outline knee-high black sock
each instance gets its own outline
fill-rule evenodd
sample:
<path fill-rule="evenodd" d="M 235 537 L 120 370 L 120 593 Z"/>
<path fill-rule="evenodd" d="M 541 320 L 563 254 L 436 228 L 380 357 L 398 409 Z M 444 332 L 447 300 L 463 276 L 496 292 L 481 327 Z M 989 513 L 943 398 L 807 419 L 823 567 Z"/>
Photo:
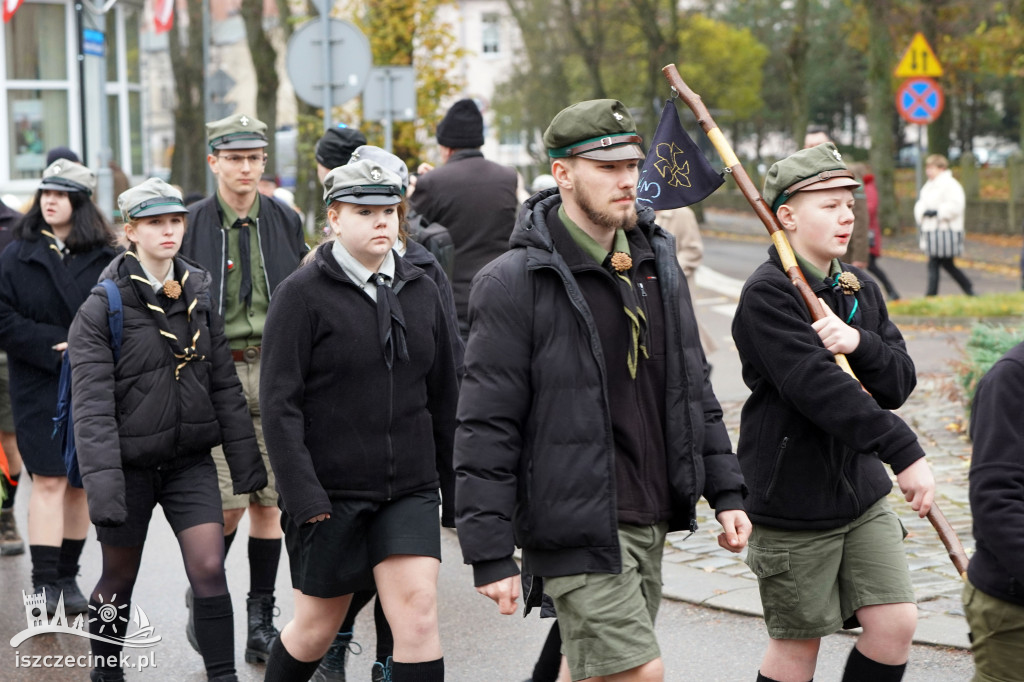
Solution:
<path fill-rule="evenodd" d="M 281 552 L 282 539 L 266 539 L 249 537 L 248 546 L 250 577 L 250 587 L 249 598 L 254 598 L 260 595 L 273 595 Z"/>
<path fill-rule="evenodd" d="M 34 588 L 43 585 L 53 585 L 58 579 L 58 563 L 61 552 L 61 547 L 38 545 L 30 545 L 29 547 L 32 564 L 32 580 Z"/>
<path fill-rule="evenodd" d="M 771 678 L 765 676 L 758 670 L 758 675 L 755 682 L 779 682 Z M 813 682 L 813 677 L 808 681 Z"/>
<path fill-rule="evenodd" d="M 225 558 L 235 538 L 237 533 L 237 529 L 224 536 L 225 554 Z"/>
<path fill-rule="evenodd" d="M 235 674 L 233 634 L 233 610 L 230 595 L 224 594 L 212 597 L 194 597 L 193 607 L 195 632 L 208 677 L 213 678 L 223 675 Z"/>
<path fill-rule="evenodd" d="M 58 578 L 76 577 L 79 569 L 79 560 L 85 543 L 85 539 L 76 540 L 64 538 L 60 547 L 57 568 Z"/>
<path fill-rule="evenodd" d="M 101 601 L 94 598 L 89 600 L 90 616 L 88 626 L 90 634 L 114 638 L 123 638 L 126 633 L 131 607 L 130 602 L 114 601 L 112 594 L 109 601 Z M 123 673 L 120 664 L 121 645 L 97 639 L 89 639 L 96 669 L 115 679 Z"/>
<path fill-rule="evenodd" d="M 375 600 L 374 611 L 374 616 L 376 635 L 376 660 L 382 663 L 386 663 L 387 659 L 393 655 L 394 645 L 393 633 L 383 611 L 379 597 Z"/>
<path fill-rule="evenodd" d="M 542 648 L 534 667 L 532 677 L 533 682 L 557 682 L 561 660 L 560 648 L 562 643 L 558 624 L 556 620 L 552 626 Z"/>
<path fill-rule="evenodd" d="M 10 482 L 7 477 L 0 474 L 0 485 L 2 485 L 4 493 L 1 508 L 6 511 L 13 508 L 16 494 L 18 489 L 21 473 L 10 475 Z"/>
<path fill-rule="evenodd" d="M 842 680 L 842 682 L 899 682 L 903 677 L 906 664 L 896 665 L 889 665 L 877 662 L 867 657 L 854 647 L 849 655 Z"/>
<path fill-rule="evenodd" d="M 392 661 L 392 682 L 444 682 L 444 661 L 443 657 L 433 661 L 414 663 L 404 663 Z"/>
<path fill-rule="evenodd" d="M 264 682 L 300 682 L 309 680 L 319 665 L 321 659 L 308 662 L 299 661 L 292 656 L 283 645 L 280 636 L 274 640 L 266 666 Z"/>

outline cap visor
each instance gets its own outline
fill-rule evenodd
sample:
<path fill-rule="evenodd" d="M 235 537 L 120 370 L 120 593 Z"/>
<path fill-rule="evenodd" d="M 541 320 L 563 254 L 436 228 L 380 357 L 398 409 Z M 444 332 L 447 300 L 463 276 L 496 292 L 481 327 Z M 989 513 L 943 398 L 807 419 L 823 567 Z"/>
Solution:
<path fill-rule="evenodd" d="M 400 195 L 369 195 L 365 194 L 360 196 L 350 195 L 344 195 L 331 199 L 331 201 L 339 201 L 344 203 L 348 203 L 362 205 L 394 205 L 400 203 L 402 199 Z"/>
<path fill-rule="evenodd" d="M 92 190 L 85 186 L 75 182 L 66 180 L 59 182 L 55 182 L 48 180 L 42 180 L 38 187 L 38 190 L 46 190 L 66 192 L 79 192 L 91 194 Z"/>
<path fill-rule="evenodd" d="M 836 177 L 808 185 L 802 188 L 797 192 L 813 191 L 837 188 L 848 187 L 853 188 L 858 187 L 862 184 L 853 178 L 843 177 Z"/>
<path fill-rule="evenodd" d="M 632 144 L 621 145 L 588 151 L 574 156 L 581 158 L 586 158 L 594 160 L 613 161 L 636 159 L 643 159 L 644 155 L 638 145 Z"/>
<path fill-rule="evenodd" d="M 216 150 L 231 150 L 266 148 L 269 143 L 265 140 L 254 138 L 249 139 L 233 140 L 216 146 Z"/>
<path fill-rule="evenodd" d="M 168 214 L 185 214 L 189 213 L 188 209 L 183 206 L 165 205 L 153 206 L 146 208 L 131 216 L 132 219 Z"/>

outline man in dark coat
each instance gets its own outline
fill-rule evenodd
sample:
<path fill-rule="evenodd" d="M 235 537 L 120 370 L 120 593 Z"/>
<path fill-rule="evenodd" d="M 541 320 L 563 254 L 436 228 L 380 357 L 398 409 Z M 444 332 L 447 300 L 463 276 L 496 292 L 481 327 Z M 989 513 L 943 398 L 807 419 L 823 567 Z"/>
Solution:
<path fill-rule="evenodd" d="M 702 493 L 716 509 L 724 530 L 718 543 L 734 552 L 743 549 L 751 527 L 742 508 L 745 486 L 711 384 L 685 279 L 680 271 L 672 238 L 653 223 L 653 210 L 638 215 L 635 202 L 641 139 L 623 103 L 605 99 L 579 103 L 557 114 L 544 136 L 557 186 L 532 196 L 523 208 L 511 240 L 511 250 L 481 270 L 474 283 L 469 308 L 470 330 L 456 432 L 456 521 L 465 561 L 473 565 L 476 589 L 496 602 L 503 614 L 514 613 L 519 592 L 514 546 L 522 545 L 528 607 L 539 603 L 542 591 L 553 598 L 572 679 L 624 674 L 621 679 L 662 679 L 663 669 L 653 626 L 661 596 L 661 560 L 667 531 L 696 529 L 696 501 Z"/>
<path fill-rule="evenodd" d="M 24 553 L 24 542 L 18 531 L 13 508 L 22 469 L 21 457 L 18 448 L 10 402 L 9 387 L 9 378 L 6 353 L 0 352 L 0 442 L 7 460 L 7 476 L 0 475 L 0 484 L 3 488 L 2 503 L 0 510 L 0 556 L 18 555 Z M 0 254 L 13 240 L 13 228 L 23 215 L 0 201 Z"/>
<path fill-rule="evenodd" d="M 435 169 L 426 164 L 419 166 L 420 175 L 410 198 L 411 208 L 425 219 L 425 224 L 439 223 L 449 230 L 455 249 L 452 286 L 463 338 L 468 334 L 467 310 L 472 279 L 481 268 L 508 249 L 508 240 L 514 226 L 518 201 L 517 197 L 518 175 L 514 169 L 485 159 L 480 149 L 483 144 L 483 120 L 479 109 L 471 99 L 456 101 L 438 125 L 436 134 L 443 166 Z"/>
<path fill-rule="evenodd" d="M 269 302 L 276 286 L 296 269 L 307 248 L 299 215 L 293 210 L 269 197 L 261 197 L 256 187 L 266 165 L 267 125 L 243 113 L 206 124 L 210 152 L 206 159 L 217 180 L 217 193 L 189 207 L 189 222 L 180 253 L 208 269 L 212 276 L 211 290 L 225 320 L 225 331 L 248 403 L 269 482 L 261 492 L 243 495 L 233 494 L 228 466 L 221 448 L 214 449 L 224 508 L 226 552 L 247 507 L 250 514 L 249 544 L 250 590 L 247 601 L 248 631 L 245 658 L 246 662 L 266 661 L 271 643 L 278 633 L 273 624 L 274 590 L 281 549 L 280 517 L 273 474 L 267 455 L 261 426 L 259 404 L 260 346 Z M 190 642 L 195 646 L 191 617 L 188 628 Z"/>

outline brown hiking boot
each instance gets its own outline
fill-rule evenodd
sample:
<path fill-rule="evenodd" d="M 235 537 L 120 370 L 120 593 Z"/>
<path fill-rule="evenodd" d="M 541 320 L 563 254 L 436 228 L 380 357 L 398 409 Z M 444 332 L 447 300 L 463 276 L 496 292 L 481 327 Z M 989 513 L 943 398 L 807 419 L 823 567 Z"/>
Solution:
<path fill-rule="evenodd" d="M 18 531 L 13 509 L 0 510 L 0 555 L 6 556 L 23 554 L 25 550 L 24 542 Z"/>

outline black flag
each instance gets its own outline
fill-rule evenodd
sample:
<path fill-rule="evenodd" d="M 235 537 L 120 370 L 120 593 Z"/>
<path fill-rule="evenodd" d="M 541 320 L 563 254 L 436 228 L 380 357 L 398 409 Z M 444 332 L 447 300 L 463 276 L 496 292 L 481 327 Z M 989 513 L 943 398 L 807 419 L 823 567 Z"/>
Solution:
<path fill-rule="evenodd" d="M 668 100 L 643 165 L 638 184 L 637 201 L 656 210 L 672 209 L 697 203 L 711 194 L 724 183 L 722 174 L 716 172 L 682 126 L 673 101 Z"/>

